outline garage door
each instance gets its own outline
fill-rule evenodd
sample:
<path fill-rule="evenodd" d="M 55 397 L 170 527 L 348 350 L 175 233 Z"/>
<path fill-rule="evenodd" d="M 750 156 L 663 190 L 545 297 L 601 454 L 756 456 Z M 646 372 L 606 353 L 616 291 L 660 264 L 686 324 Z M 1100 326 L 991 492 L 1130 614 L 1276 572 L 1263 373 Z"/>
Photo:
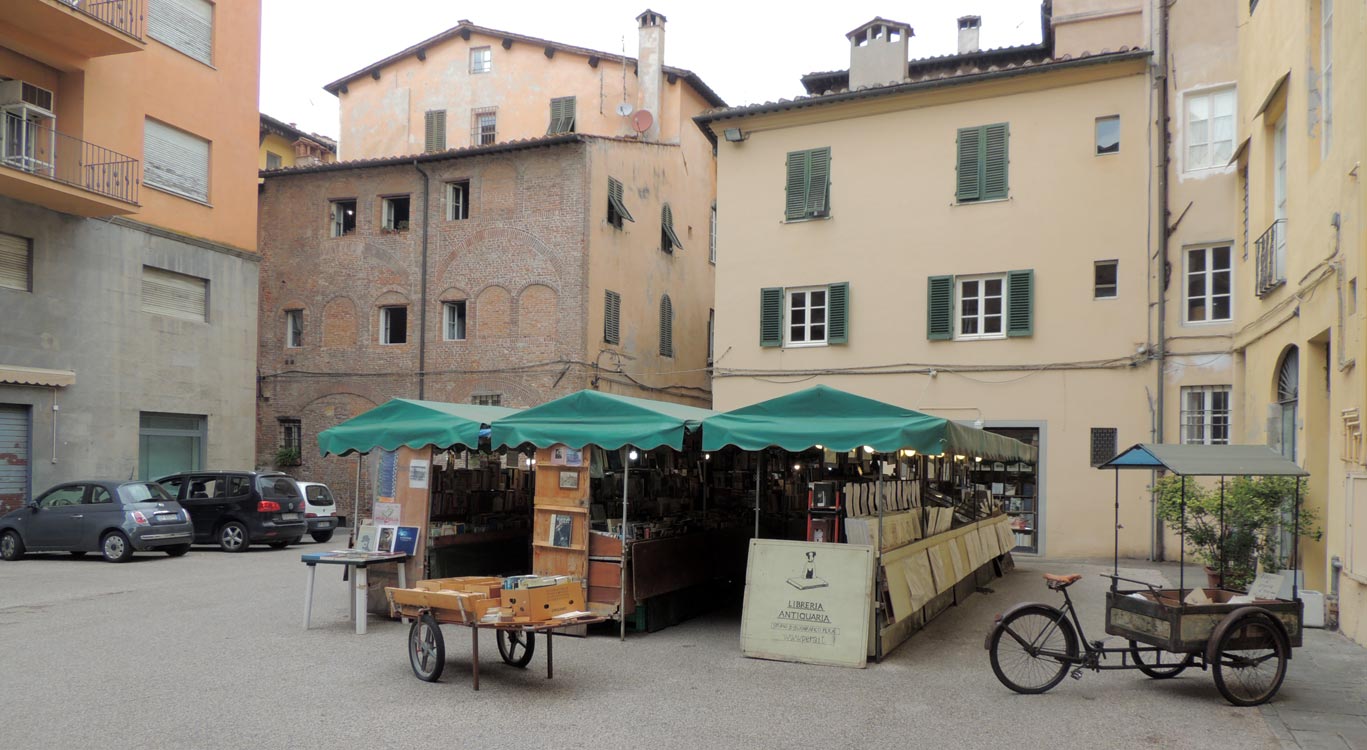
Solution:
<path fill-rule="evenodd" d="M 0 513 L 19 507 L 29 497 L 30 485 L 30 427 L 29 408 L 25 406 L 0 405 Z"/>

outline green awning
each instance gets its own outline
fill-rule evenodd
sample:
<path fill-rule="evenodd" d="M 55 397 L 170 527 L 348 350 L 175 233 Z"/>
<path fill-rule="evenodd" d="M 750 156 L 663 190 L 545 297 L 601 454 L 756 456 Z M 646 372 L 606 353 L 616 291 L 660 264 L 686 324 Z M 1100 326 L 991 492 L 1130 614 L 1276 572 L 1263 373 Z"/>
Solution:
<path fill-rule="evenodd" d="M 321 455 L 346 455 L 353 452 L 367 453 L 376 448 L 392 451 L 403 445 L 413 448 L 431 446 L 442 449 L 456 447 L 478 448 L 481 429 L 496 419 L 518 413 L 516 409 L 499 407 L 405 399 L 393 399 L 388 402 L 319 433 L 318 442 Z"/>
<path fill-rule="evenodd" d="M 958 424 L 946 419 L 856 395 L 823 385 L 723 413 L 705 420 L 703 426 L 703 449 L 711 452 L 730 444 L 752 452 L 772 445 L 793 452 L 800 452 L 819 445 L 835 451 L 847 451 L 867 446 L 884 453 L 907 449 L 930 455 L 956 454 L 996 461 L 1038 461 L 1038 449 L 1014 439 Z"/>
<path fill-rule="evenodd" d="M 1162 469 L 1180 476 L 1310 476 L 1308 472 L 1287 458 L 1265 446 L 1243 445 L 1137 444 L 1097 467 L 1104 469 Z"/>
<path fill-rule="evenodd" d="M 681 450 L 685 432 L 697 429 L 704 418 L 714 415 L 713 411 L 674 403 L 629 397 L 589 390 L 581 391 L 494 421 L 492 425 L 491 443 L 493 447 L 517 448 L 528 443 L 542 449 L 561 443 L 577 450 L 593 444 L 609 451 L 630 445 L 644 450 L 666 446 Z"/>

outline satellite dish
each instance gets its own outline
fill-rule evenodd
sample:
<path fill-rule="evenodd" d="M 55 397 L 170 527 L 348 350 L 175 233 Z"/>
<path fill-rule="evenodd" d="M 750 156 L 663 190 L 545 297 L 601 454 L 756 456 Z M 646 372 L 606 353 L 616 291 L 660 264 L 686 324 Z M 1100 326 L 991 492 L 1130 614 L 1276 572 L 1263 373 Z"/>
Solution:
<path fill-rule="evenodd" d="M 638 133 L 642 133 L 649 129 L 653 123 L 653 115 L 647 110 L 642 109 L 635 112 L 632 118 L 632 123 L 633 127 Z"/>
<path fill-rule="evenodd" d="M 623 100 L 616 108 L 616 113 L 620 116 L 626 117 L 631 115 L 634 110 L 631 104 Z"/>

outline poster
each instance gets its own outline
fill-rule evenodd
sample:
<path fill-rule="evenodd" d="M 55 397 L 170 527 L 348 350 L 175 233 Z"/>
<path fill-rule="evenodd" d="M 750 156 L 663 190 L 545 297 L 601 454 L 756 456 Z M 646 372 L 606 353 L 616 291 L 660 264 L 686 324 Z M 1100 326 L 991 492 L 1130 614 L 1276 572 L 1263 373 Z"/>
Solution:
<path fill-rule="evenodd" d="M 873 548 L 867 545 L 844 545 L 756 539 L 750 545 L 742 622 L 742 652 L 747 657 L 860 668 L 866 664 L 872 602 Z"/>
<path fill-rule="evenodd" d="M 399 526 L 395 534 L 393 548 L 392 552 L 402 554 L 411 555 L 415 554 L 418 543 L 419 528 L 412 526 Z"/>
<path fill-rule="evenodd" d="M 379 456 L 378 487 L 377 495 L 381 498 L 395 498 L 396 487 L 397 455 L 394 451 L 381 451 Z"/>
<path fill-rule="evenodd" d="M 373 525 L 363 525 L 358 528 L 357 539 L 355 549 L 364 552 L 376 552 L 377 528 Z"/>
<path fill-rule="evenodd" d="M 398 527 L 390 525 L 378 526 L 378 533 L 375 551 L 381 553 L 389 553 L 393 551 L 395 535 Z"/>
<path fill-rule="evenodd" d="M 401 511 L 401 507 L 400 503 L 390 502 L 376 501 L 373 505 L 372 511 L 373 521 L 376 525 L 397 525 L 400 521 Z"/>
<path fill-rule="evenodd" d="M 409 463 L 408 472 L 408 479 L 409 487 L 413 489 L 426 489 L 428 486 L 428 479 L 430 471 L 430 465 L 427 460 L 419 459 L 415 459 Z"/>
<path fill-rule="evenodd" d="M 573 516 L 568 514 L 551 514 L 550 519 L 550 537 L 549 542 L 552 546 L 565 548 L 572 547 Z"/>

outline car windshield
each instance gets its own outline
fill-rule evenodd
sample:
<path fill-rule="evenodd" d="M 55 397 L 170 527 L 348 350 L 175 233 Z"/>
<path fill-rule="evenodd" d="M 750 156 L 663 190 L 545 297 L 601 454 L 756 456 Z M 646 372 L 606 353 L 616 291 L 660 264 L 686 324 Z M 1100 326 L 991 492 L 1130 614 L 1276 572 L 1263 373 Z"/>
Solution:
<path fill-rule="evenodd" d="M 307 497 L 310 504 L 317 505 L 333 505 L 334 501 L 329 489 L 325 486 L 321 485 L 311 485 L 306 488 Z"/>
<path fill-rule="evenodd" d="M 263 498 L 276 499 L 300 499 L 300 493 L 294 480 L 289 477 L 281 475 L 265 476 L 257 478 L 257 488 Z"/>
<path fill-rule="evenodd" d="M 126 484 L 119 487 L 119 493 L 124 502 L 128 503 L 147 502 L 164 502 L 175 500 L 161 485 L 154 483 L 137 483 L 135 484 Z"/>

